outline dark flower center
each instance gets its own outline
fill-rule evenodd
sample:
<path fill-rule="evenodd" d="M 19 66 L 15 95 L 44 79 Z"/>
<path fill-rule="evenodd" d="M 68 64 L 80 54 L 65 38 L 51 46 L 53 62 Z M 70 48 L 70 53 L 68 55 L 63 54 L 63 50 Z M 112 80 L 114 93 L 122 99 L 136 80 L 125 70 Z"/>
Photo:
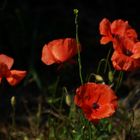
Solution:
<path fill-rule="evenodd" d="M 93 109 L 98 109 L 99 108 L 99 104 L 95 103 L 92 104 Z"/>
<path fill-rule="evenodd" d="M 131 56 L 133 53 L 129 50 L 124 47 L 125 48 L 122 48 L 123 53 L 127 56 Z"/>
<path fill-rule="evenodd" d="M 131 51 L 127 50 L 126 49 L 124 53 L 126 54 L 124 55 L 131 56 L 133 53 Z"/>

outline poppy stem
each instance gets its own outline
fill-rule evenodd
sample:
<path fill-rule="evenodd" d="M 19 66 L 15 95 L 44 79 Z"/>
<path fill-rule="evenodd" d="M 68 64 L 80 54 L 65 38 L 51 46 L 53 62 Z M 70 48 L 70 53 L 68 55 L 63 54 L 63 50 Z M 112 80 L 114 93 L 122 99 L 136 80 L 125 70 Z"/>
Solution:
<path fill-rule="evenodd" d="M 104 58 L 100 60 L 98 64 L 97 71 L 96 73 L 99 74 L 101 67 L 102 64 L 105 63 L 106 63 L 106 59 Z"/>
<path fill-rule="evenodd" d="M 80 52 L 80 46 L 79 48 L 80 44 L 78 33 L 78 9 L 74 9 L 75 19 L 76 33 L 76 38 L 78 53 L 78 59 L 79 69 L 79 73 L 81 84 L 83 84 L 82 71 L 81 59 Z"/>
<path fill-rule="evenodd" d="M 120 70 L 117 83 L 115 89 L 116 92 L 120 86 L 122 82 L 123 76 L 123 72 L 121 71 Z"/>
<path fill-rule="evenodd" d="M 106 60 L 105 68 L 104 69 L 104 74 L 107 70 L 107 66 L 111 66 L 109 64 L 109 59 L 111 51 L 111 48 L 110 48 L 107 55 Z"/>

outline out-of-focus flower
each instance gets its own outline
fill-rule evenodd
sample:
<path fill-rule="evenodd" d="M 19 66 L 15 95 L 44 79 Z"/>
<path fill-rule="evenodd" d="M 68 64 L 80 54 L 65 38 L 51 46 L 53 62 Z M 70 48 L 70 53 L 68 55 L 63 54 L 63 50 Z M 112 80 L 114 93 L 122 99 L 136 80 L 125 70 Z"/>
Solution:
<path fill-rule="evenodd" d="M 68 60 L 74 56 L 78 53 L 78 48 L 79 47 L 80 50 L 79 44 L 78 46 L 77 48 L 77 43 L 75 39 L 71 38 L 63 38 L 65 39 L 60 39 L 54 40 L 50 42 L 47 44 L 45 44 L 42 50 L 42 55 L 41 59 L 45 64 L 50 65 L 56 63 L 60 63 L 64 62 Z"/>
<path fill-rule="evenodd" d="M 16 70 L 11 70 L 11 68 L 14 62 L 14 59 L 6 55 L 2 54 L 0 54 L 0 84 L 2 79 L 2 78 L 6 78 L 6 80 L 7 80 L 9 84 L 13 86 L 18 84 L 26 75 L 27 72 L 26 71 Z"/>
<path fill-rule="evenodd" d="M 94 123 L 97 123 L 100 119 L 104 118 L 109 117 L 114 113 L 117 107 L 117 97 L 114 92 L 108 85 L 102 84 L 98 84 L 90 82 L 83 85 L 78 88 L 77 87 L 75 98 L 74 96 L 74 101 L 76 105 L 80 107 L 83 111 L 85 115 L 86 118 L 90 121 Z"/>

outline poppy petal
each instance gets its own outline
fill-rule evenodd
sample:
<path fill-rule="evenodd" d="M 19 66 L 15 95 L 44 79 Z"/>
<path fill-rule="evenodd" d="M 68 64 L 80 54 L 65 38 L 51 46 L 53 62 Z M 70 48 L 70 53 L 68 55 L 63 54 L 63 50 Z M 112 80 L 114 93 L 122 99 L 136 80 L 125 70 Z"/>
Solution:
<path fill-rule="evenodd" d="M 117 100 L 117 96 L 116 96 L 114 91 L 107 85 L 99 84 L 100 92 L 101 94 L 98 102 L 101 106 L 102 105 L 109 103 L 112 103 L 112 101 L 116 101 Z"/>
<path fill-rule="evenodd" d="M 46 44 L 45 44 L 42 50 L 42 57 L 41 58 L 42 62 L 43 62 L 48 65 L 50 65 L 56 62 L 57 61 L 59 60 L 56 60 L 56 57 L 55 59 L 48 45 Z"/>
<path fill-rule="evenodd" d="M 67 39 L 59 39 L 54 41 L 52 47 L 51 45 L 51 50 L 54 57 L 58 60 L 62 62 L 63 62 L 74 56 L 76 53 L 77 55 L 77 43 L 75 39 L 69 38 L 65 38 Z"/>
<path fill-rule="evenodd" d="M 135 43 L 135 45 L 133 47 L 133 55 L 131 57 L 135 59 L 139 59 L 140 57 L 140 42 L 139 42 Z"/>
<path fill-rule="evenodd" d="M 15 70 L 11 70 L 11 75 L 10 76 L 6 78 L 8 82 L 11 86 L 15 86 L 16 85 L 25 77 L 27 72 L 25 71 Z"/>
<path fill-rule="evenodd" d="M 104 45 L 108 43 L 112 40 L 111 38 L 107 36 L 103 36 L 100 41 L 100 43 Z"/>
<path fill-rule="evenodd" d="M 10 69 L 11 69 L 12 66 L 14 62 L 14 59 L 4 54 L 0 54 L 0 63 L 6 64 L 9 70 Z"/>
<path fill-rule="evenodd" d="M 76 105 L 81 106 L 82 106 L 83 102 L 83 100 L 87 101 L 90 105 L 89 100 L 89 98 L 90 100 L 93 95 L 94 97 L 93 99 L 92 97 L 92 102 L 96 102 L 96 101 L 98 98 L 98 92 L 96 92 L 96 86 L 98 86 L 94 83 L 90 83 L 90 82 L 83 85 L 76 89 L 76 94 L 74 98 L 74 101 Z M 94 93 L 93 91 L 94 89 Z"/>
<path fill-rule="evenodd" d="M 125 36 L 126 30 L 127 29 L 131 26 L 128 25 L 128 21 L 124 21 L 120 19 L 113 21 L 111 25 L 111 33 L 117 35 L 121 36 Z"/>
<path fill-rule="evenodd" d="M 96 119 L 100 119 L 104 118 L 109 117 L 115 112 L 114 107 L 112 104 L 106 104 L 102 106 L 101 105 L 99 109 L 95 110 L 94 109 L 91 115 L 91 118 Z"/>
<path fill-rule="evenodd" d="M 106 18 L 104 18 L 100 23 L 99 28 L 100 34 L 103 35 L 107 36 L 110 35 L 111 32 L 110 28 L 111 24 L 109 20 Z"/>
<path fill-rule="evenodd" d="M 135 63 L 134 59 L 121 53 L 119 53 L 116 51 L 114 51 L 114 52 L 111 59 L 113 65 L 116 70 L 117 70 L 132 71 L 134 68 L 134 63 Z"/>
<path fill-rule="evenodd" d="M 55 63 L 60 63 L 66 61 L 72 57 L 77 54 L 78 50 L 77 48 L 80 46 L 77 47 L 77 43 L 75 39 L 70 38 L 66 38 L 64 39 L 60 39 L 54 40 L 50 42 L 46 45 L 43 47 L 42 54 L 42 58 L 41 58 L 44 63 L 48 65 Z"/>
<path fill-rule="evenodd" d="M 126 36 L 130 39 L 134 41 L 136 41 L 138 36 L 136 31 L 134 29 L 130 28 L 131 29 L 127 29 L 126 32 Z"/>
<path fill-rule="evenodd" d="M 2 77 L 6 77 L 10 75 L 11 74 L 10 70 L 9 70 L 7 65 L 3 63 L 0 63 L 0 76 Z"/>
<path fill-rule="evenodd" d="M 116 104 L 112 103 L 114 104 L 111 103 L 107 103 L 109 104 L 99 105 L 101 106 L 97 109 L 96 110 L 91 108 L 92 107 L 86 104 L 83 104 L 83 105 L 82 109 L 86 118 L 90 121 L 99 120 L 103 118 L 109 117 L 114 113 L 117 106 L 113 106 Z"/>

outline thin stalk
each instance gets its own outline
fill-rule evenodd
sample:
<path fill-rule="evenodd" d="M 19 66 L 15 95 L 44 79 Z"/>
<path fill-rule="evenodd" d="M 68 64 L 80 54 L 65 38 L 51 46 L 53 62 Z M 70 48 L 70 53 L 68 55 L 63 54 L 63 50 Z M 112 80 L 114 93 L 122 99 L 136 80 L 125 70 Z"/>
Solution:
<path fill-rule="evenodd" d="M 37 131 L 39 131 L 40 122 L 41 120 L 40 121 L 41 117 L 42 107 L 42 102 L 39 102 L 38 107 L 38 111 L 36 115 L 37 119 L 37 126 L 36 124 L 37 128 Z"/>
<path fill-rule="evenodd" d="M 99 74 L 101 66 L 104 61 L 105 64 L 106 60 L 107 59 L 101 59 L 98 64 L 97 70 L 97 74 Z"/>
<path fill-rule="evenodd" d="M 123 72 L 121 71 L 120 70 L 117 83 L 115 89 L 116 92 L 120 86 L 122 82 L 123 76 Z"/>
<path fill-rule="evenodd" d="M 108 53 L 106 58 L 106 62 L 105 66 L 104 73 L 106 72 L 108 63 L 109 63 L 109 59 L 111 51 L 111 48 Z"/>
<path fill-rule="evenodd" d="M 79 75 L 81 83 L 82 84 L 83 84 L 82 71 L 81 59 L 80 52 L 80 45 L 78 33 L 78 10 L 76 9 L 74 9 L 75 19 L 76 33 L 76 40 L 77 44 L 78 56 L 79 72 Z"/>
<path fill-rule="evenodd" d="M 13 106 L 12 109 L 13 109 L 12 120 L 12 129 L 15 130 L 15 123 L 16 125 L 15 120 L 15 106 Z"/>

